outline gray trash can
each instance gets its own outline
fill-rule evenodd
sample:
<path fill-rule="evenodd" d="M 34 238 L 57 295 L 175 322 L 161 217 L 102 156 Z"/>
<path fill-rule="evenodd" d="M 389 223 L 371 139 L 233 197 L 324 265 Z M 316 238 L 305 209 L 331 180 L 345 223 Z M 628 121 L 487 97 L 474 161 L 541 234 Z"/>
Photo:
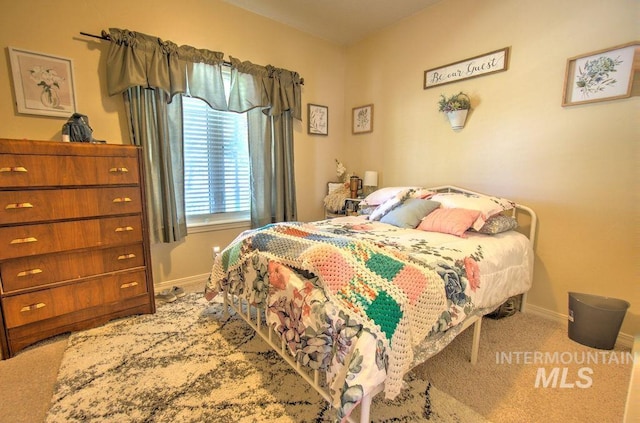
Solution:
<path fill-rule="evenodd" d="M 581 293 L 569 292 L 569 313 L 568 334 L 569 338 L 584 345 L 600 349 L 611 350 L 614 346 L 627 310 L 630 305 L 627 301 L 619 299 L 599 296 Z"/>

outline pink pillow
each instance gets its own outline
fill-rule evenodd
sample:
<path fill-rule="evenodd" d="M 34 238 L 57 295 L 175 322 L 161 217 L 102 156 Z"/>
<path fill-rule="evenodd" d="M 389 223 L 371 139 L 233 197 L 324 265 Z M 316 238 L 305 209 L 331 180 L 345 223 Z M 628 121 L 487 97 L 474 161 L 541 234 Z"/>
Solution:
<path fill-rule="evenodd" d="M 498 197 L 492 197 L 479 194 L 457 193 L 438 193 L 432 196 L 430 199 L 441 203 L 441 207 L 446 208 L 461 208 L 475 210 L 479 210 L 481 213 L 473 224 L 474 230 L 480 230 L 488 218 L 503 211 L 512 209 L 515 203 L 510 200 Z"/>
<path fill-rule="evenodd" d="M 423 219 L 416 229 L 426 231 L 446 233 L 466 238 L 465 232 L 469 229 L 480 215 L 481 211 L 459 208 L 439 208 L 430 213 Z"/>

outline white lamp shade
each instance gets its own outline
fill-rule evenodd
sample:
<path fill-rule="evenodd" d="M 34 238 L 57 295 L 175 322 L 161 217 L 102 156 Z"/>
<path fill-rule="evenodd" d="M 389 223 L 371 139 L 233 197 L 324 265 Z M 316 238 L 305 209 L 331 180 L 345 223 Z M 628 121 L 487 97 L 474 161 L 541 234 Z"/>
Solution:
<path fill-rule="evenodd" d="M 363 186 L 370 186 L 377 187 L 378 185 L 378 173 L 375 171 L 365 171 L 363 181 Z"/>

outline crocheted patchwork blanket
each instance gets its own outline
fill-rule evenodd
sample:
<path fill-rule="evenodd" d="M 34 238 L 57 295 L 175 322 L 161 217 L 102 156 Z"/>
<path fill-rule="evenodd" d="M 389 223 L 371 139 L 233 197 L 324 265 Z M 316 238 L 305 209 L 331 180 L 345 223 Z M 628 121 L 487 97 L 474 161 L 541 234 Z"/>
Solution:
<path fill-rule="evenodd" d="M 343 416 L 379 383 L 384 382 L 386 397 L 393 398 L 401 391 L 403 375 L 411 368 L 414 347 L 427 336 L 447 309 L 447 299 L 443 280 L 435 270 L 417 263 L 401 252 L 383 248 L 371 242 L 319 230 L 311 225 L 299 223 L 269 225 L 244 233 L 223 251 L 213 268 L 208 289 L 214 291 L 224 288 L 233 293 L 244 295 L 254 304 L 268 308 L 268 320 L 281 331 L 294 355 L 301 355 L 306 364 L 325 369 L 335 393 L 335 403 Z M 327 348 L 318 348 L 319 343 Z"/>

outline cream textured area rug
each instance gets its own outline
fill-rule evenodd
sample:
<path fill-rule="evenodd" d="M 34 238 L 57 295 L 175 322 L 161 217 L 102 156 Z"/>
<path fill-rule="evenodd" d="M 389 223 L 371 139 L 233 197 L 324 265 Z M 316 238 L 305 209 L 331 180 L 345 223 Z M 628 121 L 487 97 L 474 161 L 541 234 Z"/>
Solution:
<path fill-rule="evenodd" d="M 333 415 L 327 403 L 238 317 L 222 318 L 222 304 L 207 303 L 200 294 L 190 294 L 173 303 L 160 305 L 155 315 L 136 316 L 117 320 L 95 329 L 72 334 L 65 352 L 46 422 L 263 422 L 329 422 Z M 487 422 L 481 415 L 412 374 L 406 377 L 409 386 L 395 401 L 386 401 L 381 394 L 375 398 L 372 408 L 373 422 Z"/>

